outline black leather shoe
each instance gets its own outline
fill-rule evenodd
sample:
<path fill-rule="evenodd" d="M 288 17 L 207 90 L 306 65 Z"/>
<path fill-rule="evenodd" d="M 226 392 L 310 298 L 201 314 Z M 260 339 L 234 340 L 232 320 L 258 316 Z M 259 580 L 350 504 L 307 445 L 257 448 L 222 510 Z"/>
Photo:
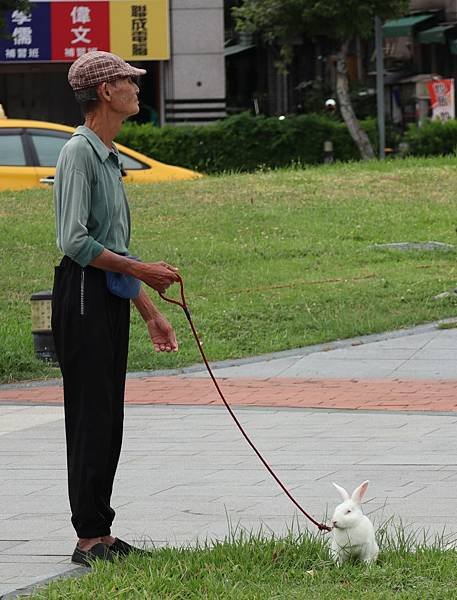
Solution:
<path fill-rule="evenodd" d="M 112 552 L 110 547 L 102 543 L 96 543 L 93 547 L 86 551 L 83 550 L 77 546 L 74 551 L 71 560 L 72 563 L 90 568 L 95 560 L 102 560 L 110 562 L 113 562 L 116 557 L 116 553 Z"/>
<path fill-rule="evenodd" d="M 109 550 L 114 554 L 119 557 L 124 557 L 133 552 L 138 553 L 136 554 L 145 555 L 149 553 L 142 549 L 133 546 L 122 540 L 116 537 L 114 543 L 109 546 Z"/>

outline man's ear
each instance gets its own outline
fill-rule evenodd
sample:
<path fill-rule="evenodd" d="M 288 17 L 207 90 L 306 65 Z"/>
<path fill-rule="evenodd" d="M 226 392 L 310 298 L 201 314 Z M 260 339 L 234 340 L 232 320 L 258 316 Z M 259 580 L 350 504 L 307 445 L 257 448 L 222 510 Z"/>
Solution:
<path fill-rule="evenodd" d="M 110 96 L 110 91 L 108 86 L 107 83 L 102 83 L 98 86 L 97 91 L 100 98 L 107 99 L 109 100 Z"/>

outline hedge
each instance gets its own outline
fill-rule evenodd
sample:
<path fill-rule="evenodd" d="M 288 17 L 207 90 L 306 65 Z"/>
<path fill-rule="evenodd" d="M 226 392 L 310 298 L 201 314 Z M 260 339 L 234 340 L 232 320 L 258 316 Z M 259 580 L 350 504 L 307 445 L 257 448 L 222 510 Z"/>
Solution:
<path fill-rule="evenodd" d="M 345 124 L 331 117 L 314 114 L 286 118 L 282 120 L 270 117 L 255 117 L 246 112 L 205 126 L 165 126 L 159 129 L 152 124 L 126 123 L 118 136 L 117 141 L 159 161 L 182 166 L 204 173 L 215 173 L 227 171 L 243 172 L 264 168 L 273 168 L 297 164 L 315 164 L 323 161 L 323 149 L 324 141 L 329 140 L 333 141 L 335 159 L 343 161 L 355 160 L 359 159 L 359 153 L 347 130 Z M 363 122 L 363 126 L 373 143 L 376 144 L 376 123 L 373 119 Z"/>
<path fill-rule="evenodd" d="M 454 154 L 457 144 L 457 120 L 449 120 L 445 122 L 437 121 L 427 121 L 419 127 L 415 125 L 410 125 L 404 137 L 404 141 L 408 144 L 410 154 L 418 156 L 432 156 Z"/>

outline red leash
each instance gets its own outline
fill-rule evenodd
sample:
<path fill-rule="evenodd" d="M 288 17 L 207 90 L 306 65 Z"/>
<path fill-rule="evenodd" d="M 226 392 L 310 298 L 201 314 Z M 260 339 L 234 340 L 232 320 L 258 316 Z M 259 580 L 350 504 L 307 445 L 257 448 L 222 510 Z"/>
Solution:
<path fill-rule="evenodd" d="M 185 297 L 184 290 L 184 286 L 182 278 L 178 275 L 180 287 L 181 298 L 181 302 L 167 297 L 160 293 L 161 298 L 167 302 L 180 306 L 183 310 L 190 325 L 193 334 L 197 343 L 200 352 L 209 374 L 225 406 L 242 434 L 262 463 L 284 492 L 288 497 L 303 514 L 309 520 L 322 531 L 331 531 L 330 527 L 317 521 L 305 511 L 295 498 L 294 498 L 271 468 L 252 442 L 229 405 L 226 400 L 211 370 L 192 320 Z"/>

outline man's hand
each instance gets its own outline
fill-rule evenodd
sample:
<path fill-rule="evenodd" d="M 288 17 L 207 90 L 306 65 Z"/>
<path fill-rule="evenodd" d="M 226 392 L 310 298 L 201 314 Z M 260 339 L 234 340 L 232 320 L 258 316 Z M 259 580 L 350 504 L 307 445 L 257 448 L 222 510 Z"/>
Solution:
<path fill-rule="evenodd" d="M 155 263 L 145 263 L 136 260 L 132 260 L 104 249 L 101 254 L 91 261 L 90 265 L 104 270 L 127 274 L 135 277 L 162 294 L 174 283 L 179 281 L 178 269 L 162 261 Z"/>
<path fill-rule="evenodd" d="M 174 352 L 178 351 L 178 344 L 174 330 L 166 318 L 162 314 L 158 313 L 151 319 L 146 322 L 148 330 L 148 332 L 156 352 Z"/>
<path fill-rule="evenodd" d="M 164 262 L 152 263 L 144 263 L 133 261 L 131 262 L 135 262 L 135 270 L 134 275 L 139 279 L 158 292 L 163 294 L 172 284 L 179 281 L 178 269 Z"/>
<path fill-rule="evenodd" d="M 172 327 L 168 321 L 154 305 L 145 290 L 141 289 L 139 296 L 132 301 L 140 313 L 147 326 L 149 335 L 153 344 L 155 351 L 160 352 L 174 352 L 178 351 L 178 345 L 175 333 Z"/>

